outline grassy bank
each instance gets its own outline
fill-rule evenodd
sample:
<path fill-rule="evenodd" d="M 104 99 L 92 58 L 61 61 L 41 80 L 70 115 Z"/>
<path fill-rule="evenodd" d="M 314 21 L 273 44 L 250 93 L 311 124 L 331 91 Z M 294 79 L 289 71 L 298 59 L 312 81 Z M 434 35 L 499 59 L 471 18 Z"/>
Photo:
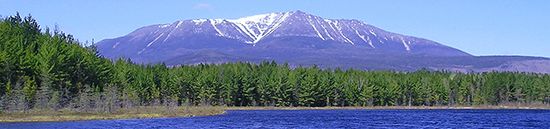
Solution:
<path fill-rule="evenodd" d="M 88 120 L 120 119 L 141 118 L 173 117 L 181 117 L 204 116 L 221 114 L 225 111 L 223 107 L 215 107 L 209 106 L 205 107 L 197 106 L 191 106 L 187 107 L 175 107 L 171 108 L 163 107 L 139 107 L 128 109 L 122 109 L 114 113 L 88 113 L 80 112 L 69 110 L 49 111 L 45 110 L 35 110 L 24 112 L 4 113 L 0 114 L 0 122 L 34 122 L 57 121 L 65 121 Z"/>

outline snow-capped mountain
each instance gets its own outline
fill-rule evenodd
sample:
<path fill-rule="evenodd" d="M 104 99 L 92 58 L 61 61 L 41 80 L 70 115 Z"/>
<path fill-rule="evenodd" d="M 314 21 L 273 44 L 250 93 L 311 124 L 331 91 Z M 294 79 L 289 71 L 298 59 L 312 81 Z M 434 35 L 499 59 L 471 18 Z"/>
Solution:
<path fill-rule="evenodd" d="M 309 65 L 313 64 L 330 67 L 334 66 L 373 69 L 416 69 L 426 67 L 443 68 L 443 66 L 433 66 L 417 65 L 405 62 L 400 58 L 417 59 L 412 62 L 424 61 L 426 59 L 436 59 L 447 60 L 451 58 L 475 58 L 474 56 L 459 50 L 430 40 L 389 32 L 358 20 L 336 19 L 327 19 L 300 11 L 290 11 L 257 15 L 234 19 L 205 19 L 183 20 L 167 24 L 152 25 L 140 28 L 125 36 L 117 38 L 103 40 L 96 45 L 101 54 L 109 58 L 129 58 L 138 63 L 145 63 L 162 62 L 172 65 L 204 63 L 218 63 L 232 61 L 247 61 L 256 62 L 264 60 L 273 60 L 281 62 L 286 62 L 297 65 Z M 455 67 L 452 63 L 448 65 Z"/>

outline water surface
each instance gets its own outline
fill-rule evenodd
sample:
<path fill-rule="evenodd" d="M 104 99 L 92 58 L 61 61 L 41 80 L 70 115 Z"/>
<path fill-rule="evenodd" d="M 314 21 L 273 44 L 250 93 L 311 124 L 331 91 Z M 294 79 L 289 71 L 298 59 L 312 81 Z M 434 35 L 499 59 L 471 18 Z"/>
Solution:
<path fill-rule="evenodd" d="M 154 129 L 173 128 L 193 129 L 200 128 L 311 128 L 315 129 L 322 128 L 550 128 L 550 110 L 482 110 L 477 109 L 473 110 L 245 110 L 231 110 L 222 115 L 186 118 L 166 118 L 144 119 L 112 120 L 75 121 L 71 122 L 46 122 L 24 123 L 0 123 L 0 128 L 5 129 L 23 129 L 42 128 L 77 129 L 92 128 L 97 129 L 118 128 L 123 129 L 146 128 L 156 128 Z"/>

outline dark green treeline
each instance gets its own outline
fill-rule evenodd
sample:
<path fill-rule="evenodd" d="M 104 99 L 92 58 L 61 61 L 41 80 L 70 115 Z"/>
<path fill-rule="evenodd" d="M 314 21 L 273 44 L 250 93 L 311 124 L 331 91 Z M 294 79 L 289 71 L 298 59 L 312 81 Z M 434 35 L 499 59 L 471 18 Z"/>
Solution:
<path fill-rule="evenodd" d="M 135 106 L 217 105 L 238 106 L 386 106 L 485 105 L 494 105 L 511 103 L 534 104 L 550 104 L 550 76 L 546 74 L 507 72 L 469 73 L 438 72 L 423 70 L 415 72 L 371 71 L 353 70 L 333 70 L 310 67 L 291 68 L 287 65 L 280 65 L 273 62 L 266 62 L 258 64 L 242 63 L 235 63 L 212 65 L 201 64 L 192 66 L 170 67 L 161 64 L 153 65 L 137 65 L 125 60 L 112 61 L 100 57 L 94 47 L 83 47 L 71 36 L 58 31 L 40 30 L 36 21 L 30 17 L 23 18 L 18 15 L 0 19 L 0 111 L 23 111 L 31 109 L 55 109 L 70 108 L 86 110 L 100 108 L 106 111 L 114 109 Z"/>

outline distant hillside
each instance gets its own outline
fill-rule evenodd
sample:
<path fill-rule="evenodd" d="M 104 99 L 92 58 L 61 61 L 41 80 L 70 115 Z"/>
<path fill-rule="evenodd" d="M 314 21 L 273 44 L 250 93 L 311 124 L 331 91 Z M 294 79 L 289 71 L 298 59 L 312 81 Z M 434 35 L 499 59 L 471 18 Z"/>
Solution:
<path fill-rule="evenodd" d="M 163 62 L 169 65 L 179 65 L 205 63 L 217 63 L 242 61 L 253 62 L 260 62 L 264 60 L 272 60 L 282 63 L 287 62 L 292 65 L 316 65 L 332 68 L 351 68 L 375 70 L 402 70 L 407 71 L 425 68 L 437 70 L 468 71 L 482 72 L 487 71 L 518 71 L 527 72 L 550 73 L 550 60 L 546 58 L 535 57 L 507 56 L 493 56 L 477 57 L 457 49 L 426 39 L 389 32 L 357 20 L 335 19 L 327 19 L 299 11 L 263 14 L 236 19 L 201 19 L 177 21 L 170 24 L 153 25 L 140 28 L 125 36 L 112 39 L 106 39 L 95 45 L 103 56 L 114 59 L 123 57 L 128 58 L 137 63 L 154 63 Z"/>

